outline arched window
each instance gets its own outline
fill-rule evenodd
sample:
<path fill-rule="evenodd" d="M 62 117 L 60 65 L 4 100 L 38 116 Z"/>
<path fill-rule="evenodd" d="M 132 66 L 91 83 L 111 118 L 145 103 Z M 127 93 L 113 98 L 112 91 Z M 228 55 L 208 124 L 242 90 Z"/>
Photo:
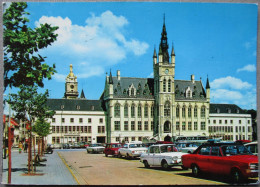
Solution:
<path fill-rule="evenodd" d="M 178 105 L 176 108 L 176 117 L 178 117 L 179 119 L 180 115 L 180 110 Z"/>
<path fill-rule="evenodd" d="M 201 117 L 204 118 L 205 118 L 205 106 L 202 106 L 201 109 Z"/>
<path fill-rule="evenodd" d="M 192 110 L 191 106 L 189 106 L 188 111 L 188 117 L 191 117 L 191 110 Z"/>
<path fill-rule="evenodd" d="M 144 117 L 147 118 L 148 116 L 148 104 L 145 104 L 144 111 Z"/>
<path fill-rule="evenodd" d="M 185 106 L 183 106 L 182 111 L 182 117 L 185 117 L 186 116 L 185 111 Z"/>
<path fill-rule="evenodd" d="M 163 82 L 163 92 L 166 92 L 166 79 L 164 79 Z"/>
<path fill-rule="evenodd" d="M 155 116 L 154 115 L 154 105 L 152 105 L 151 108 L 151 117 Z"/>
<path fill-rule="evenodd" d="M 128 104 L 125 104 L 124 109 L 124 117 L 128 117 Z"/>
<path fill-rule="evenodd" d="M 169 78 L 168 83 L 168 92 L 171 92 L 171 80 Z"/>
<path fill-rule="evenodd" d="M 120 117 L 120 105 L 118 102 L 114 107 L 114 117 Z"/>
<path fill-rule="evenodd" d="M 135 116 L 135 105 L 133 103 L 131 106 L 131 117 L 134 118 Z"/>
<path fill-rule="evenodd" d="M 194 117 L 197 117 L 198 111 L 197 113 L 198 109 L 197 111 L 197 106 L 195 106 L 194 111 Z"/>
<path fill-rule="evenodd" d="M 170 116 L 170 102 L 167 101 L 164 106 L 164 116 Z"/>
<path fill-rule="evenodd" d="M 134 90 L 135 92 L 134 88 L 131 88 L 131 96 L 134 96 Z"/>
<path fill-rule="evenodd" d="M 164 133 L 166 133 L 170 132 L 171 128 L 170 127 L 170 122 L 168 121 L 167 120 L 164 124 Z"/>
<path fill-rule="evenodd" d="M 138 108 L 138 117 L 141 117 L 142 113 L 141 106 L 139 103 Z"/>

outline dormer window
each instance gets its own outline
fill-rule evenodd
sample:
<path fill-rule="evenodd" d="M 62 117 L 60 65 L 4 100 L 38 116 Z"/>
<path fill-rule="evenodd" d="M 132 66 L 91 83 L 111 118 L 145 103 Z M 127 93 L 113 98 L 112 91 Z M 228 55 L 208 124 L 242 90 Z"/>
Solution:
<path fill-rule="evenodd" d="M 220 113 L 220 109 L 218 108 L 216 109 L 217 113 Z"/>
<path fill-rule="evenodd" d="M 236 109 L 236 113 L 238 114 L 239 113 L 239 109 Z"/>
<path fill-rule="evenodd" d="M 63 110 L 64 109 L 64 105 L 61 105 L 61 109 Z"/>
<path fill-rule="evenodd" d="M 192 98 L 192 91 L 189 86 L 186 90 L 186 98 Z"/>
<path fill-rule="evenodd" d="M 136 94 L 136 89 L 133 84 L 129 87 L 129 96 L 135 96 Z"/>
<path fill-rule="evenodd" d="M 229 107 L 227 110 L 228 113 L 231 113 L 231 109 Z"/>
<path fill-rule="evenodd" d="M 76 109 L 79 110 L 80 108 L 79 104 L 78 106 L 77 104 Z"/>
<path fill-rule="evenodd" d="M 91 106 L 91 110 L 94 111 L 94 106 Z"/>

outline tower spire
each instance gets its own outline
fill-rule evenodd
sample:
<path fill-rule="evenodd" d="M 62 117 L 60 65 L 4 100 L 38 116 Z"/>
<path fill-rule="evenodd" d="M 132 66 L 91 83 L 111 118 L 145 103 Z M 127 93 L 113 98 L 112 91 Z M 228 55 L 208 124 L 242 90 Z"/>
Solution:
<path fill-rule="evenodd" d="M 163 56 L 162 61 L 163 59 L 163 63 L 169 63 L 169 55 L 168 50 L 167 35 L 165 23 L 165 15 L 164 13 L 163 26 L 163 27 L 161 35 L 161 40 L 159 48 L 160 49 L 159 52 L 160 54 L 160 51 Z"/>
<path fill-rule="evenodd" d="M 111 68 L 110 70 L 109 83 L 109 84 L 113 84 L 112 73 L 111 72 Z"/>
<path fill-rule="evenodd" d="M 209 89 L 210 87 L 208 76 L 207 74 L 207 76 L 206 89 Z"/>

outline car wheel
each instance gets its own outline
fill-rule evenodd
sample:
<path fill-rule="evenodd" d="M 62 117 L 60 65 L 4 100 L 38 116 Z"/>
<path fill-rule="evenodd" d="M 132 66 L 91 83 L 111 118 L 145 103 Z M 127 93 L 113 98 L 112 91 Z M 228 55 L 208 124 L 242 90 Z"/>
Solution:
<path fill-rule="evenodd" d="M 168 170 L 170 167 L 167 162 L 168 161 L 163 160 L 162 163 L 162 165 L 163 169 Z"/>
<path fill-rule="evenodd" d="M 198 177 L 200 174 L 200 170 L 198 166 L 194 164 L 192 167 L 192 174 L 196 177 Z"/>
<path fill-rule="evenodd" d="M 107 153 L 106 155 L 105 153 L 105 157 L 108 157 Z"/>
<path fill-rule="evenodd" d="M 126 157 L 127 159 L 131 159 L 132 157 L 127 153 Z"/>
<path fill-rule="evenodd" d="M 143 161 L 145 168 L 150 168 L 150 166 L 146 160 Z"/>
<path fill-rule="evenodd" d="M 233 183 L 239 183 L 243 182 L 243 177 L 241 173 L 238 169 L 233 169 L 231 172 L 231 178 Z"/>
<path fill-rule="evenodd" d="M 188 168 L 183 166 L 182 164 L 181 168 L 184 170 L 188 170 Z"/>
<path fill-rule="evenodd" d="M 88 149 L 87 152 L 88 153 L 90 153 Z"/>
<path fill-rule="evenodd" d="M 118 154 L 118 158 L 121 158 L 122 156 L 120 152 Z"/>

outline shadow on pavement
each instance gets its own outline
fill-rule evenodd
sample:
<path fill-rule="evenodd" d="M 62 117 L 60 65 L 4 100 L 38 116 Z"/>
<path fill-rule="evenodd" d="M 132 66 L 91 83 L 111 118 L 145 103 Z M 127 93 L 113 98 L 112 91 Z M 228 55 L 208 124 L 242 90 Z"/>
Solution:
<path fill-rule="evenodd" d="M 11 172 L 20 172 L 18 171 L 28 172 L 28 168 L 12 168 Z M 7 169 L 3 169 L 3 172 L 7 172 L 9 170 Z"/>
<path fill-rule="evenodd" d="M 219 175 L 207 173 L 208 174 L 204 173 L 202 174 L 198 177 L 196 178 L 200 179 L 214 181 L 223 183 L 232 184 L 233 184 L 230 178 L 230 176 Z M 240 185 L 256 185 L 257 181 L 257 179 L 249 179 L 245 181 Z M 175 175 L 181 175 L 186 177 L 190 177 L 194 178 L 193 174 L 191 173 L 179 173 Z"/>

